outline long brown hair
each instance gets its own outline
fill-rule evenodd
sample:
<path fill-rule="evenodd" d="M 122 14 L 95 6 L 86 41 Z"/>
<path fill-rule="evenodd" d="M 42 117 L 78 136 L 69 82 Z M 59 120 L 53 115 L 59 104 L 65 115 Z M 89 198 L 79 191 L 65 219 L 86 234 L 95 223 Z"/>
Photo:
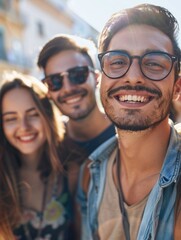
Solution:
<path fill-rule="evenodd" d="M 12 230 L 13 226 L 14 227 L 20 216 L 19 213 L 19 208 L 18 208 L 16 199 L 17 197 L 17 193 L 14 187 L 14 178 L 14 174 L 9 175 L 11 174 L 7 168 L 7 171 L 5 170 L 6 166 L 3 166 L 3 162 L 1 160 L 0 163 L 0 195 L 1 193 L 0 200 L 0 214 L 1 212 L 0 219 L 0 240 L 14 240 Z M 3 149 L 0 145 L 0 160 L 2 159 L 3 153 Z"/>
<path fill-rule="evenodd" d="M 49 176 L 54 176 L 58 173 L 63 172 L 63 165 L 60 158 L 59 147 L 61 141 L 62 141 L 64 133 L 64 128 L 62 123 L 55 118 L 55 116 L 52 104 L 46 95 L 47 91 L 44 85 L 38 80 L 30 76 L 14 72 L 10 74 L 6 74 L 2 82 L 0 90 L 0 145 L 1 149 L 0 158 L 0 240 L 2 235 L 3 237 L 2 229 L 4 229 L 3 232 L 9 232 L 7 236 L 11 235 L 11 231 L 19 222 L 21 214 L 21 195 L 20 191 L 21 187 L 21 184 L 18 180 L 18 171 L 21 166 L 21 162 L 19 156 L 19 152 L 8 142 L 6 138 L 3 130 L 2 115 L 2 104 L 3 98 L 7 92 L 13 89 L 18 88 L 23 88 L 28 90 L 32 97 L 36 105 L 40 115 L 45 125 L 46 142 L 44 148 L 43 154 L 38 167 L 40 174 L 41 179 L 45 178 Z M 8 239 L 6 236 L 6 240 Z"/>

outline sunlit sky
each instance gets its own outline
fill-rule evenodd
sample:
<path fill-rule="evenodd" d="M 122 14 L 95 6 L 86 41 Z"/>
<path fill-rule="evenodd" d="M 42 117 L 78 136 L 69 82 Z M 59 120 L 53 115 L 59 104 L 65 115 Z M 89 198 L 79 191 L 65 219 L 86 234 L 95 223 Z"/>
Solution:
<path fill-rule="evenodd" d="M 96 29 L 100 32 L 105 23 L 113 13 L 121 9 L 134 6 L 143 3 L 149 3 L 165 7 L 166 8 L 176 17 L 180 25 L 180 31 L 179 42 L 181 47 L 181 1 L 179 0 L 149 0 L 145 1 L 137 0 L 69 0 L 68 2 L 71 9 L 82 18 L 85 20 Z"/>

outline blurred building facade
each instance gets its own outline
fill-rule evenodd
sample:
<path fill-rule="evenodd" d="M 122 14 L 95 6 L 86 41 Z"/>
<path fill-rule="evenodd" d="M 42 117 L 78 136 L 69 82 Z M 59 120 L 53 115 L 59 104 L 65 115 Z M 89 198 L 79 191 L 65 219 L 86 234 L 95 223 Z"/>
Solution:
<path fill-rule="evenodd" d="M 30 74 L 37 76 L 39 74 L 36 65 L 37 56 L 42 46 L 51 38 L 55 35 L 61 33 L 75 34 L 92 40 L 95 42 L 97 41 L 98 32 L 92 27 L 68 8 L 67 4 L 67 0 L 0 0 L 0 73 L 5 70 L 15 70 Z"/>

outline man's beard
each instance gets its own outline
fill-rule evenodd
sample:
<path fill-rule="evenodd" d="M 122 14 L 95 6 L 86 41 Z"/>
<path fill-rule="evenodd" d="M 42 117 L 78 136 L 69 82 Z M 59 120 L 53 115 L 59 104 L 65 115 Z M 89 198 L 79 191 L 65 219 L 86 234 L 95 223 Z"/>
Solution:
<path fill-rule="evenodd" d="M 112 107 L 110 103 L 109 105 L 109 98 L 104 102 L 102 102 L 103 105 L 106 113 L 108 117 L 118 129 L 128 131 L 134 131 L 134 132 L 138 131 L 142 131 L 156 126 L 161 122 L 169 115 L 171 107 L 171 101 L 172 97 L 171 93 L 167 93 L 167 99 L 163 98 L 160 97 L 160 102 L 158 97 L 156 101 L 159 101 L 155 107 L 152 111 L 152 113 L 149 112 L 147 115 L 141 112 L 141 109 L 121 109 L 119 113 L 115 113 L 116 111 L 113 106 Z"/>

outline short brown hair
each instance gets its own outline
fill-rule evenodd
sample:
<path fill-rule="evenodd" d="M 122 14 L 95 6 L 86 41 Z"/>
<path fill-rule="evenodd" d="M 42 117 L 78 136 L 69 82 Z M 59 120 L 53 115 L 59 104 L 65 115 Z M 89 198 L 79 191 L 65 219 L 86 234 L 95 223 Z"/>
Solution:
<path fill-rule="evenodd" d="M 65 34 L 59 34 L 61 35 L 57 35 L 45 44 L 39 54 L 37 64 L 39 67 L 45 69 L 48 60 L 53 56 L 63 51 L 68 50 L 74 50 L 80 53 L 85 56 L 88 60 L 90 64 L 90 66 L 95 67 L 96 62 L 95 57 L 97 50 L 94 43 L 90 40 L 82 38 L 77 36 Z"/>

